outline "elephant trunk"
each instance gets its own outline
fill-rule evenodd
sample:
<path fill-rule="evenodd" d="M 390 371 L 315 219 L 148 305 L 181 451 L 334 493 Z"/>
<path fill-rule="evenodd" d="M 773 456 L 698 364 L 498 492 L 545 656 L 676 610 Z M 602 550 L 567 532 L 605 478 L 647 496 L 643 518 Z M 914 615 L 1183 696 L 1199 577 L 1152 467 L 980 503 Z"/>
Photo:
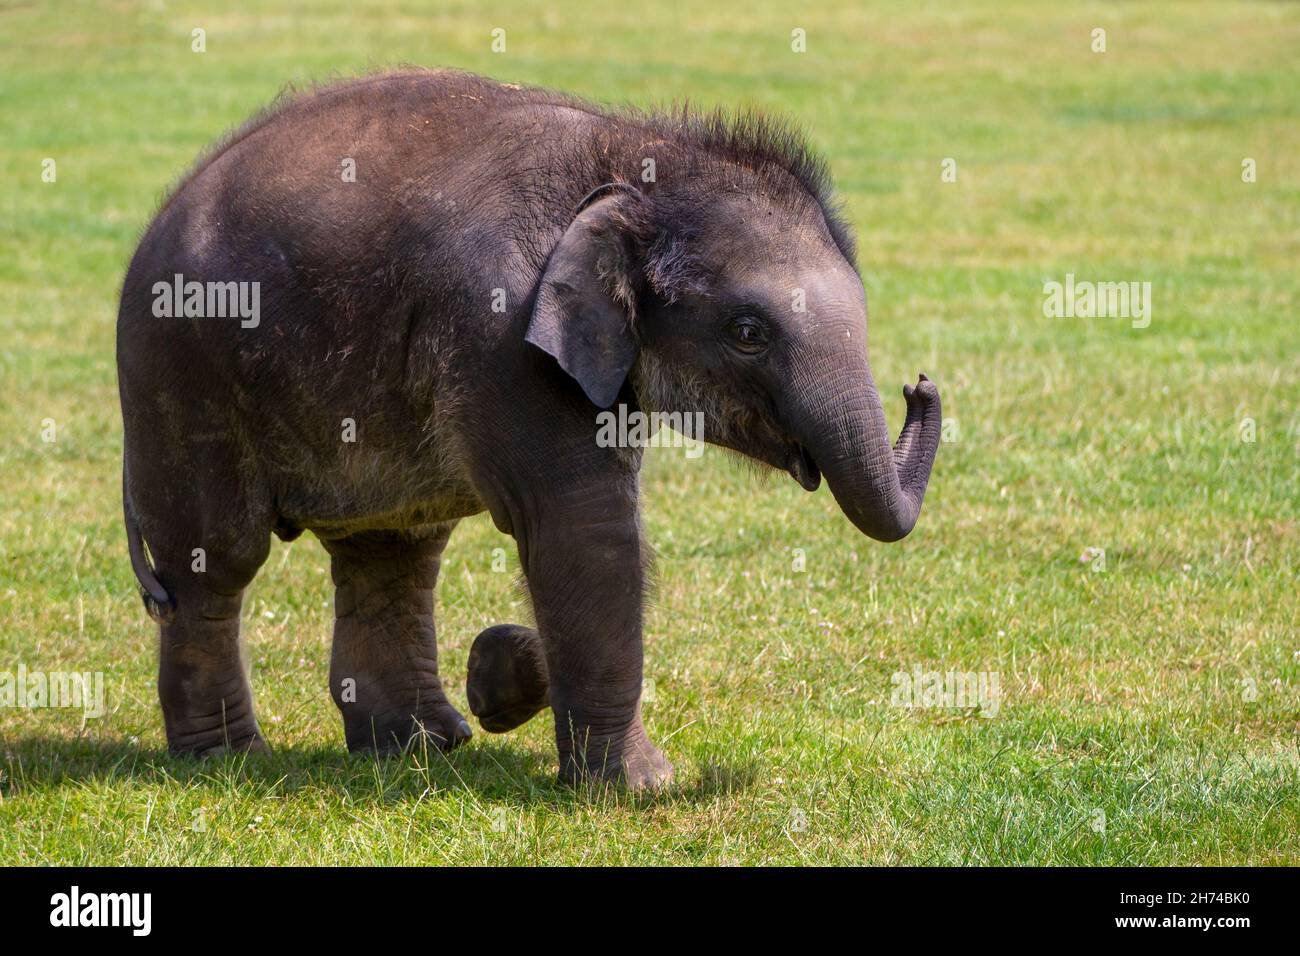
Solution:
<path fill-rule="evenodd" d="M 922 374 L 916 386 L 903 386 L 908 411 L 898 441 L 891 447 L 882 405 L 866 361 L 852 369 L 824 378 L 801 392 L 803 397 L 795 417 L 796 433 L 804 450 L 815 466 L 824 475 L 840 508 L 859 530 L 873 539 L 888 542 L 904 538 L 912 529 L 918 517 L 940 439 L 941 405 L 937 387 Z"/>

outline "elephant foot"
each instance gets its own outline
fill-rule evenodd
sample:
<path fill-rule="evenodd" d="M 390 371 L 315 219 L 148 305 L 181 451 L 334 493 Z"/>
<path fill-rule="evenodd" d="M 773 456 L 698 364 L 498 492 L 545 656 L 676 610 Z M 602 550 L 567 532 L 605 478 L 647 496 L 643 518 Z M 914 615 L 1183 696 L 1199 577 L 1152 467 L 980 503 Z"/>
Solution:
<path fill-rule="evenodd" d="M 242 723 L 229 726 L 186 731 L 168 727 L 168 750 L 173 757 L 215 758 L 230 753 L 270 753 L 270 748 L 255 724 Z"/>
<path fill-rule="evenodd" d="M 187 754 L 201 759 L 218 758 L 230 754 L 256 753 L 267 754 L 271 753 L 271 749 L 262 736 L 258 734 L 238 740 L 233 740 L 228 744 L 224 743 L 201 750 L 191 752 Z M 172 750 L 173 755 L 178 755 L 176 751 Z"/>
<path fill-rule="evenodd" d="M 522 725 L 547 706 L 549 699 L 549 682 L 543 644 L 537 631 L 519 625 L 503 624 L 484 629 L 475 639 L 470 652 L 468 665 L 467 694 L 470 709 L 485 730 L 492 733 L 503 733 Z"/>
<path fill-rule="evenodd" d="M 436 699 L 418 707 L 417 713 L 385 712 L 345 717 L 344 726 L 348 749 L 355 753 L 373 753 L 380 756 L 394 755 L 416 750 L 425 745 L 443 752 L 449 752 L 472 738 L 472 730 L 463 715 L 451 705 L 439 691 Z"/>
<path fill-rule="evenodd" d="M 224 671 L 211 668 L 190 667 L 184 673 L 189 686 L 179 680 L 172 671 L 166 671 L 166 678 L 160 682 L 160 694 L 169 753 L 177 757 L 215 757 L 227 753 L 270 752 L 254 716 L 252 697 L 241 668 Z"/>
<path fill-rule="evenodd" d="M 675 772 L 673 766 L 658 748 L 650 742 L 639 718 L 625 734 L 615 739 L 598 740 L 589 736 L 586 741 L 560 742 L 560 780 L 573 787 L 586 787 L 615 784 L 632 791 L 658 791 L 673 782 Z"/>

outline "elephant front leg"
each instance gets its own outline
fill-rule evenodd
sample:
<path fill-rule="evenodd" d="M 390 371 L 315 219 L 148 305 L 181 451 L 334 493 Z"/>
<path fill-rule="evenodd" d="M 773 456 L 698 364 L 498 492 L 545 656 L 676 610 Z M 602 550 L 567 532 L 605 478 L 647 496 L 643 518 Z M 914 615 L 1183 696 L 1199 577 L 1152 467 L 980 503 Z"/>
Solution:
<path fill-rule="evenodd" d="M 446 699 L 438 673 L 433 598 L 441 553 L 452 528 L 442 526 L 426 537 L 400 533 L 367 533 L 325 543 L 332 557 L 331 572 L 336 586 L 334 639 L 330 673 L 331 695 L 342 713 L 348 749 L 355 751 L 398 752 L 423 736 L 441 750 L 449 750 L 471 737 L 471 730 L 465 719 Z"/>
<path fill-rule="evenodd" d="M 658 788 L 672 779 L 673 767 L 647 737 L 641 718 L 643 570 L 639 534 L 633 504 L 629 513 L 617 505 L 600 520 L 553 516 L 541 522 L 523 560 L 545 654 L 562 780 L 574 784 L 597 781 L 619 782 L 633 789 Z"/>

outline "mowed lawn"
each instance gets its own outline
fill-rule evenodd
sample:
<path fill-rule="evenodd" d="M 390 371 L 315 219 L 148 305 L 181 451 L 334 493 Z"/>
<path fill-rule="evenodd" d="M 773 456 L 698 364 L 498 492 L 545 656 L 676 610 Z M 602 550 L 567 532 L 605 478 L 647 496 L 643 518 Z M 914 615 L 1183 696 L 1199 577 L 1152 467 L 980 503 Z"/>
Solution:
<path fill-rule="evenodd" d="M 0 6 L 0 670 L 103 672 L 107 714 L 84 723 L 76 710 L 0 708 L 0 863 L 1271 864 L 1300 863 L 1300 410 L 1300 7 L 1276 3 L 1069 4 L 819 3 L 794 13 L 785 2 L 495 4 L 337 1 L 315 4 L 51 3 Z M 825 488 L 810 496 L 785 475 L 759 476 L 719 451 L 654 450 L 644 472 L 644 524 L 658 554 L 656 595 L 647 620 L 647 727 L 677 766 L 677 786 L 658 797 L 579 797 L 557 784 L 550 715 L 502 738 L 482 734 L 448 759 L 436 753 L 380 762 L 347 755 L 326 683 L 333 604 L 325 554 L 312 536 L 275 546 L 245 605 L 245 628 L 256 698 L 273 756 L 194 763 L 167 757 L 156 695 L 156 631 L 137 598 L 120 517 L 121 428 L 113 360 L 116 296 L 129 255 L 164 191 L 210 141 L 273 98 L 282 85 L 398 64 L 451 65 L 612 101 L 750 104 L 794 115 L 829 159 L 855 229 L 871 308 L 872 359 L 892 431 L 902 423 L 901 385 L 922 369 L 939 383 L 950 424 L 917 530 L 901 544 L 879 545 L 855 533 Z M 464 707 L 464 662 L 475 634 L 490 623 L 530 620 L 512 544 L 482 516 L 464 522 L 450 543 L 438 592 L 442 671 L 453 700 Z M 1151 282 L 1151 320 L 1045 317 L 1044 282 Z M 898 706 L 893 674 L 982 673 L 1001 689 L 996 708 Z M 206 30 L 206 53 L 191 52 L 193 28 Z M 505 29 L 506 51 L 492 53 L 492 29 Z M 794 29 L 806 30 L 806 53 L 791 51 Z M 1093 52 L 1093 29 L 1106 29 L 1106 52 Z M 42 182 L 44 159 L 56 160 L 57 181 Z"/>

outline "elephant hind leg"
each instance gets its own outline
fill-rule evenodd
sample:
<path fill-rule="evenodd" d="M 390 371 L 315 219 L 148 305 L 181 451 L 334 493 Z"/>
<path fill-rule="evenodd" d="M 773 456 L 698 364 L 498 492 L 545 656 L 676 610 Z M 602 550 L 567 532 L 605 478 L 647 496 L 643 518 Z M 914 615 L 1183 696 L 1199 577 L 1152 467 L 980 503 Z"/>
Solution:
<path fill-rule="evenodd" d="M 228 751 L 268 751 L 255 718 L 251 688 L 241 652 L 240 618 L 242 590 L 227 594 L 196 587 L 181 587 L 175 610 L 161 623 L 161 654 L 158 686 L 170 752 L 177 756 L 212 756 Z"/>
<path fill-rule="evenodd" d="M 157 583 L 166 593 L 168 608 L 159 618 L 160 642 L 158 688 L 169 750 L 174 755 L 207 756 L 229 751 L 263 751 L 268 749 L 257 723 L 241 637 L 241 612 L 244 589 L 253 580 L 269 552 L 269 524 L 260 508 L 256 487 L 242 481 L 228 449 L 210 445 L 195 465 L 142 456 L 133 462 L 128 496 L 154 561 Z M 174 487 L 193 489 L 182 498 L 168 490 Z M 213 475 L 230 475 L 227 482 L 214 481 Z"/>
<path fill-rule="evenodd" d="M 331 693 L 343 716 L 346 742 L 352 751 L 399 752 L 424 737 L 440 750 L 450 750 L 471 737 L 470 725 L 445 697 L 438 671 L 433 599 L 442 551 L 455 523 L 447 523 L 422 532 L 366 532 L 324 542 L 332 560 L 331 571 L 336 588 L 334 637 L 330 674 Z"/>
<path fill-rule="evenodd" d="M 525 723 L 549 705 L 549 684 L 544 646 L 537 630 L 513 624 L 502 624 L 485 629 L 476 638 L 470 652 L 468 667 L 467 694 L 470 709 L 484 729 L 492 733 L 505 733 Z"/>

